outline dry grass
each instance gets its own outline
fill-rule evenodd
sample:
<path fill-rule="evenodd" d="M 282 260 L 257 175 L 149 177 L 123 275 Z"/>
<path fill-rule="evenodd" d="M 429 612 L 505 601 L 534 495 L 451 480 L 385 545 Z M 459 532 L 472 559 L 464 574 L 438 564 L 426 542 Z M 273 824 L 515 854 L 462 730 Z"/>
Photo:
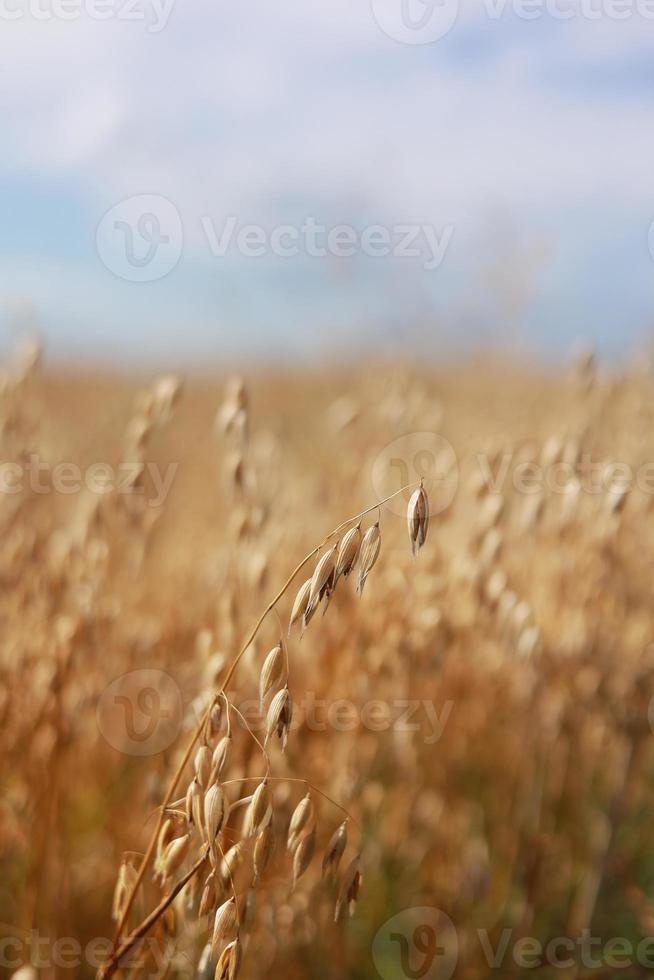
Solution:
<path fill-rule="evenodd" d="M 1 842 L 0 918 L 6 936 L 93 938 L 138 935 L 154 940 L 129 952 L 132 973 L 204 976 L 376 977 L 372 938 L 387 919 L 410 906 L 442 908 L 456 925 L 460 976 L 490 975 L 478 930 L 496 947 L 507 927 L 513 937 L 619 936 L 635 944 L 654 930 L 651 895 L 654 751 L 648 711 L 654 693 L 650 551 L 652 508 L 643 465 L 654 458 L 651 381 L 639 373 L 597 379 L 588 359 L 568 376 L 546 376 L 515 367 L 471 364 L 441 375 L 379 365 L 344 375 L 252 376 L 245 384 L 221 380 L 178 386 L 170 377 L 143 389 L 115 381 L 14 374 L 2 393 L 2 459 L 121 463 L 137 494 L 22 490 L 0 494 L 3 649 L 0 662 Z M 615 460 L 640 469 L 641 487 L 588 489 L 583 478 L 586 454 L 603 466 Z M 382 487 L 376 462 L 396 438 L 438 432 L 455 449 L 459 483 L 449 504 L 453 461 L 443 448 L 437 483 L 418 435 L 390 449 Z M 165 503 L 152 508 L 154 465 L 180 464 Z M 533 488 L 534 464 L 564 478 L 564 491 Z M 50 954 L 39 975 L 70 975 Z M 581 963 L 568 976 L 614 975 Z M 411 488 L 377 509 L 375 502 L 406 483 Z M 509 954 L 501 976 L 524 975 Z M 93 965 L 84 957 L 75 974 L 93 976 Z M 488 489 L 507 467 L 502 489 Z M 422 474 L 430 506 L 417 486 Z"/>

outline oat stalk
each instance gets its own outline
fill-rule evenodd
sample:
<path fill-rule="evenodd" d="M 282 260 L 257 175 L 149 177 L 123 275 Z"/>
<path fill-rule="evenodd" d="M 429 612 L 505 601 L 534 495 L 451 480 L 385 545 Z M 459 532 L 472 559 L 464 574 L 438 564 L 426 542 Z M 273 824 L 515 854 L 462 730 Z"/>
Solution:
<path fill-rule="evenodd" d="M 156 826 L 137 873 L 132 882 L 130 891 L 124 903 L 114 938 L 114 952 L 106 963 L 98 969 L 97 980 L 109 980 L 119 967 L 120 961 L 149 930 L 164 912 L 172 900 L 169 895 L 121 944 L 120 940 L 140 885 L 152 860 L 167 808 L 173 799 L 178 784 L 207 723 L 213 706 L 222 697 L 240 662 L 257 635 L 267 617 L 284 596 L 298 574 L 326 545 L 330 540 L 347 528 L 392 499 L 417 486 L 418 480 L 403 487 L 343 522 L 327 534 L 320 543 L 297 564 L 273 599 L 268 604 L 258 619 L 230 665 L 218 691 L 214 695 L 201 718 L 168 787 L 161 806 Z M 183 884 L 174 887 L 171 894 L 173 898 L 199 869 L 203 861 L 198 861 L 182 880 Z"/>

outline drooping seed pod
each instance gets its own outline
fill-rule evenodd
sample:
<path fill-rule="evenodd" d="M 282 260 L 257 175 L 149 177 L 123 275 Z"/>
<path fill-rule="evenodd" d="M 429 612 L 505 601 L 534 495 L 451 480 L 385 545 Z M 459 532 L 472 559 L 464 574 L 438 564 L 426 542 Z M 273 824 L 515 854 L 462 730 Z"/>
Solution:
<path fill-rule="evenodd" d="M 266 722 L 266 735 L 264 745 L 268 742 L 272 734 L 276 733 L 281 740 L 283 752 L 285 749 L 292 717 L 293 705 L 290 690 L 286 686 L 274 696 L 269 707 Z"/>
<path fill-rule="evenodd" d="M 196 777 L 201 787 L 204 789 L 208 788 L 212 765 L 212 755 L 211 751 L 207 745 L 203 744 L 197 750 L 194 761 L 194 768 Z"/>
<path fill-rule="evenodd" d="M 307 607 L 311 586 L 312 579 L 308 578 L 303 584 L 298 591 L 293 605 L 289 623 L 288 634 L 290 635 L 292 628 L 298 621 L 303 620 Z"/>
<path fill-rule="evenodd" d="M 173 838 L 174 834 L 174 820 L 169 816 L 167 816 L 162 825 L 158 835 L 156 853 L 157 856 L 156 861 L 160 860 L 167 846 Z"/>
<path fill-rule="evenodd" d="M 225 815 L 225 800 L 223 791 L 219 784 L 214 783 L 207 792 L 204 799 L 204 831 L 207 842 L 212 843 L 222 828 Z"/>
<path fill-rule="evenodd" d="M 307 833 L 301 837 L 295 850 L 293 861 L 293 888 L 301 876 L 307 869 L 315 852 L 316 834 L 315 828 L 313 828 Z"/>
<path fill-rule="evenodd" d="M 198 911 L 199 918 L 212 912 L 215 908 L 218 896 L 218 892 L 215 871 L 211 869 L 205 881 Z"/>
<path fill-rule="evenodd" d="M 215 974 L 215 980 L 235 980 L 239 969 L 242 955 L 241 940 L 237 937 L 225 947 L 219 958 Z"/>
<path fill-rule="evenodd" d="M 132 865 L 124 860 L 120 867 L 114 892 L 112 910 L 112 919 L 117 922 L 121 919 L 124 908 L 137 877 L 137 873 Z"/>
<path fill-rule="evenodd" d="M 221 943 L 234 932 L 237 924 L 237 912 L 235 899 L 233 896 L 218 908 L 215 914 L 213 931 L 212 936 L 212 946 L 216 951 Z"/>
<path fill-rule="evenodd" d="M 257 787 L 253 795 L 246 815 L 244 832 L 246 837 L 249 837 L 256 833 L 261 827 L 267 823 L 272 815 L 272 811 L 267 780 L 264 779 Z"/>
<path fill-rule="evenodd" d="M 201 835 L 204 835 L 203 812 L 203 805 L 204 793 L 196 776 L 189 784 L 186 796 L 186 816 L 189 823 L 194 824 Z"/>
<path fill-rule="evenodd" d="M 333 588 L 336 563 L 336 544 L 324 554 L 317 564 L 312 577 L 307 606 L 303 619 L 304 624 L 308 623 L 308 617 L 315 609 L 325 595 L 329 595 Z"/>
<path fill-rule="evenodd" d="M 222 706 L 220 702 L 217 702 L 211 706 L 209 715 L 208 724 L 209 733 L 212 740 L 218 735 L 222 719 Z"/>
<path fill-rule="evenodd" d="M 287 841 L 287 847 L 289 851 L 293 852 L 297 844 L 302 831 L 313 822 L 314 816 L 313 802 L 309 793 L 307 793 L 296 807 L 290 820 Z"/>
<path fill-rule="evenodd" d="M 231 734 L 225 734 L 217 744 L 212 757 L 212 765 L 210 777 L 210 783 L 217 781 L 221 776 L 226 764 L 230 750 L 232 738 Z"/>
<path fill-rule="evenodd" d="M 272 816 L 257 836 L 253 852 L 254 880 L 254 885 L 258 882 L 269 864 L 274 848 L 274 842 L 273 823 Z"/>
<path fill-rule="evenodd" d="M 378 521 L 366 531 L 361 546 L 359 569 L 357 581 L 357 591 L 361 596 L 363 591 L 368 575 L 375 564 L 379 555 L 381 543 L 381 535 Z"/>
<path fill-rule="evenodd" d="M 231 847 L 227 851 L 222 859 L 220 867 L 220 875 L 224 885 L 231 887 L 232 880 L 237 870 L 243 862 L 243 849 L 244 845 L 243 841 L 238 841 Z"/>
<path fill-rule="evenodd" d="M 429 519 L 429 502 L 422 485 L 415 490 L 410 499 L 407 510 L 407 523 L 412 553 L 414 557 L 426 541 Z"/>
<path fill-rule="evenodd" d="M 341 575 L 346 579 L 354 567 L 358 557 L 361 544 L 361 533 L 358 525 L 349 530 L 345 535 L 341 541 L 336 562 L 335 577 L 335 583 Z"/>
<path fill-rule="evenodd" d="M 346 907 L 351 917 L 354 913 L 355 906 L 359 894 L 362 882 L 362 875 L 360 869 L 360 857 L 358 854 L 349 865 L 344 874 L 335 908 L 335 912 L 334 921 L 338 921 L 344 909 Z"/>
<path fill-rule="evenodd" d="M 285 660 L 283 648 L 281 643 L 274 647 L 267 655 L 261 670 L 259 685 L 259 689 L 261 708 L 263 710 L 264 699 L 270 690 L 281 681 L 284 671 Z"/>
<path fill-rule="evenodd" d="M 162 879 L 170 878 L 182 864 L 189 851 L 191 837 L 190 833 L 171 841 L 166 848 L 161 861 L 161 875 Z"/>
<path fill-rule="evenodd" d="M 347 819 L 337 829 L 332 836 L 328 844 L 323 857 L 322 868 L 322 876 L 329 874 L 335 875 L 347 844 Z"/>

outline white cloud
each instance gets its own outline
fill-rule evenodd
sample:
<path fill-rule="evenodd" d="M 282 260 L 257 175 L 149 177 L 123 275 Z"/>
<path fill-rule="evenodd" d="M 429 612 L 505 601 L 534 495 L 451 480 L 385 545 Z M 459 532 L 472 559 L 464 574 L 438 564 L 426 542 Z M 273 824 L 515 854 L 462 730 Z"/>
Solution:
<path fill-rule="evenodd" d="M 574 235 L 578 215 L 642 211 L 645 230 L 654 204 L 651 193 L 651 169 L 654 152 L 651 97 L 643 87 L 597 90 L 597 78 L 628 75 L 654 37 L 654 24 L 637 19 L 626 21 L 521 22 L 512 17 L 490 22 L 479 0 L 462 0 L 461 18 L 447 37 L 433 46 L 415 47 L 391 42 L 375 24 L 367 0 L 289 0 L 273 5 L 267 0 L 198 0 L 191 5 L 178 0 L 167 25 L 160 33 L 150 33 L 146 22 L 93 21 L 83 15 L 76 23 L 22 21 L 2 24 L 0 51 L 4 82 L 0 99 L 4 130 L 0 177 L 26 176 L 45 185 L 54 177 L 66 177 L 89 213 L 84 242 L 93 243 L 93 229 L 108 207 L 122 197 L 151 192 L 169 196 L 184 218 L 188 258 L 208 258 L 198 219 L 207 213 L 219 222 L 230 212 L 242 220 L 272 224 L 312 213 L 320 220 L 453 223 L 471 262 L 477 241 L 499 211 L 511 215 L 526 234 Z M 104 279 L 90 284 L 83 298 L 89 309 Z M 22 269 L 21 280 L 29 290 L 29 270 Z"/>

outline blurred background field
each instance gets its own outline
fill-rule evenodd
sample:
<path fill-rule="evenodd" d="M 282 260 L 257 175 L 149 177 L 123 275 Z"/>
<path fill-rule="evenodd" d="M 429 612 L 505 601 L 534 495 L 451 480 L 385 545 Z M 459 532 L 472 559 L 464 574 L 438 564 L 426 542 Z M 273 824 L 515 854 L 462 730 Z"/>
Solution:
<path fill-rule="evenodd" d="M 650 698 L 654 693 L 650 549 L 653 498 L 643 479 L 626 490 L 609 467 L 619 462 L 638 475 L 652 459 L 652 380 L 647 372 L 601 373 L 587 356 L 559 373 L 490 358 L 429 370 L 381 362 L 311 370 L 244 372 L 248 426 L 235 435 L 227 406 L 235 381 L 218 375 L 183 382 L 13 370 L 2 392 L 2 458 L 23 467 L 35 454 L 44 465 L 142 462 L 175 469 L 170 492 L 157 507 L 146 475 L 135 482 L 144 493 L 34 491 L 24 468 L 22 491 L 0 495 L 1 664 L 0 905 L 3 939 L 30 934 L 88 940 L 111 935 L 112 892 L 121 858 L 138 863 L 174 757 L 205 693 L 289 571 L 333 526 L 396 489 L 401 471 L 425 476 L 433 508 L 428 543 L 414 562 L 406 539 L 405 504 L 381 507 L 382 553 L 360 600 L 346 582 L 302 637 L 289 640 L 297 723 L 285 757 L 274 756 L 280 774 L 309 779 L 346 807 L 363 827 L 363 890 L 354 918 L 334 926 L 329 887 L 309 876 L 289 895 L 289 858 L 279 849 L 258 898 L 242 968 L 243 976 L 364 977 L 408 975 L 373 952 L 373 939 L 387 920 L 408 908 L 442 909 L 454 925 L 460 977 L 526 975 L 513 953 L 520 938 L 581 937 L 586 929 L 604 945 L 616 935 L 635 946 L 654 929 L 652 825 L 654 758 Z M 134 701 L 139 726 L 153 721 L 153 741 L 133 755 L 122 714 L 105 716 L 107 689 L 131 696 L 124 674 L 146 670 L 166 673 L 160 712 Z M 170 976 L 187 976 L 204 941 L 195 917 L 181 899 L 162 939 Z M 236 704 L 256 697 L 258 666 L 280 631 L 273 617 L 245 658 Z M 526 491 L 514 473 L 525 462 L 565 476 L 561 490 Z M 614 960 L 594 947 L 600 965 L 540 966 L 542 976 L 615 976 Z M 451 932 L 441 957 L 417 975 L 450 977 L 454 952 Z M 321 798 L 319 838 L 322 847 L 342 816 Z M 500 967 L 490 969 L 479 930 L 495 950 L 506 928 L 511 938 Z M 278 813 L 290 815 L 301 788 L 280 783 L 275 790 Z M 363 708 L 374 699 L 387 705 L 391 724 L 374 731 Z M 593 492 L 581 475 L 588 458 L 601 465 L 601 490 Z M 235 770 L 251 772 L 257 761 L 241 736 Z M 324 712 L 345 699 L 354 715 L 344 727 Z M 172 697 L 182 703 L 177 727 L 167 736 Z M 47 959 L 40 976 L 70 975 Z M 625 976 L 648 972 L 635 954 Z M 402 721 L 404 703 L 414 705 L 409 725 Z M 326 702 L 317 717 L 308 711 L 314 700 Z M 75 974 L 91 977 L 92 966 L 82 962 Z"/>

